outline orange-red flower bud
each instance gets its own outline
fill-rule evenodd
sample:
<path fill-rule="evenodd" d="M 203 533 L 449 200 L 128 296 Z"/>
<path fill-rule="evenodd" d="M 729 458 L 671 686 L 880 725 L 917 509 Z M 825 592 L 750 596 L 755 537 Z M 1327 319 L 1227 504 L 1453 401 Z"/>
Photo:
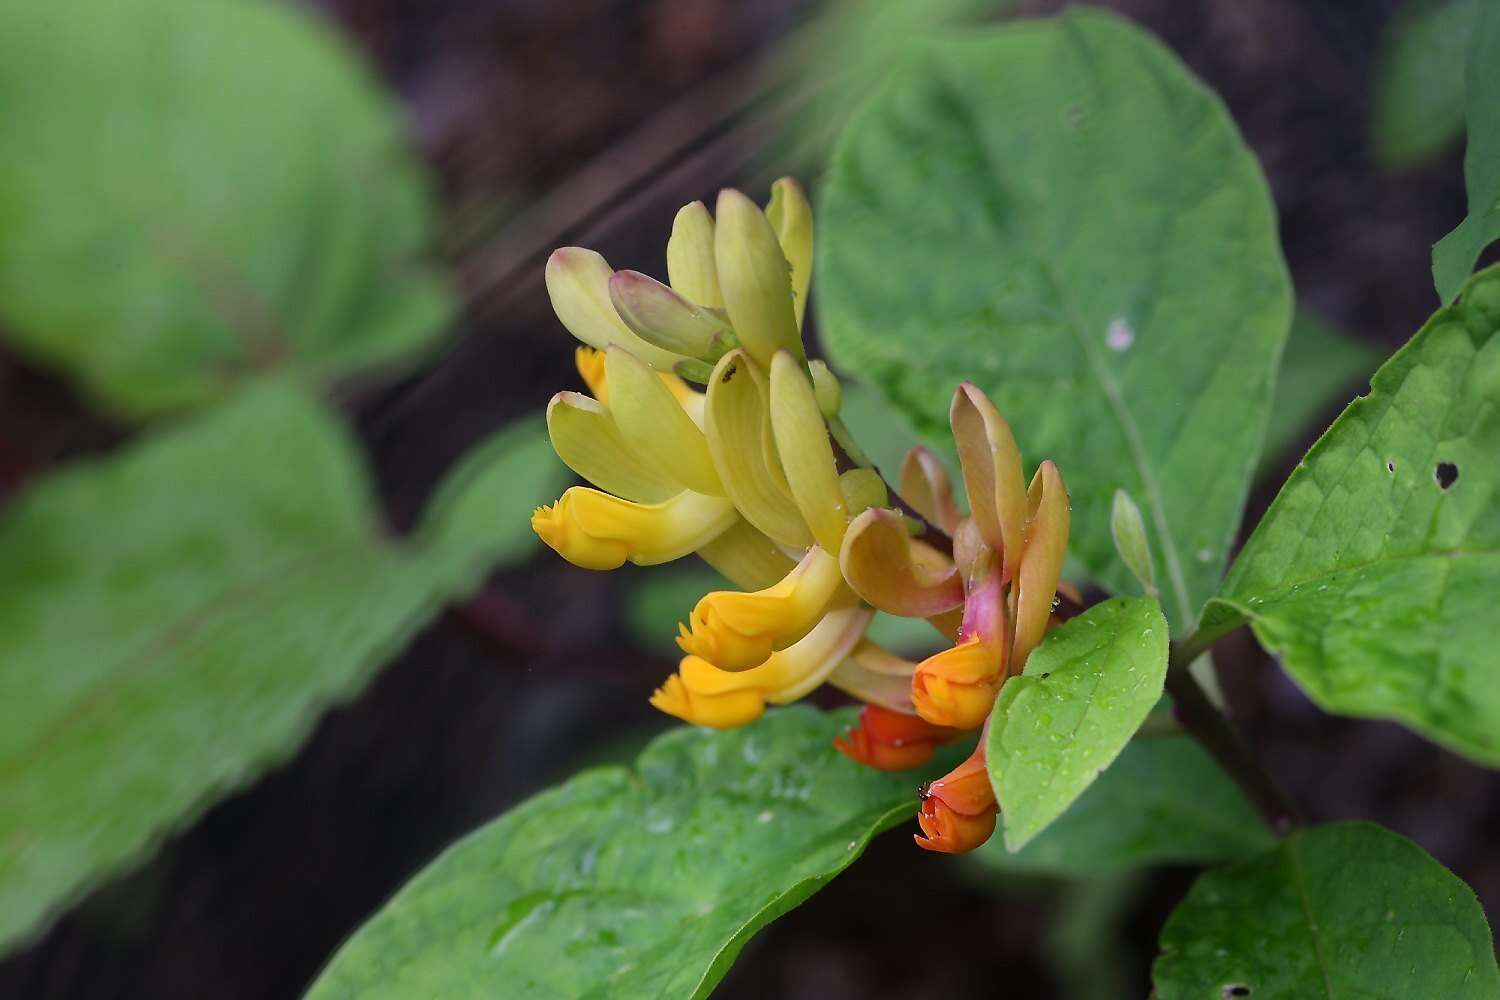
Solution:
<path fill-rule="evenodd" d="M 866 705 L 861 709 L 859 723 L 833 742 L 835 747 L 850 758 L 881 771 L 896 771 L 909 770 L 927 762 L 939 746 L 957 739 L 961 731 L 931 724 L 917 716 L 892 711 L 877 705 Z"/>
<path fill-rule="evenodd" d="M 951 772 L 924 789 L 918 821 L 923 833 L 914 837 L 916 843 L 924 849 L 947 853 L 962 853 L 975 849 L 989 839 L 995 829 L 998 806 L 987 772 L 983 738 L 972 755 Z"/>

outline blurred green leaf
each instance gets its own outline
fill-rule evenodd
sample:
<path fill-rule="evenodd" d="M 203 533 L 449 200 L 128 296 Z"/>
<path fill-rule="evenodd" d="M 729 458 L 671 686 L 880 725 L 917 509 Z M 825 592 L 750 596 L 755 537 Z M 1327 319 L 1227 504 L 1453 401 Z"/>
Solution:
<path fill-rule="evenodd" d="M 74 374 L 99 402 L 117 414 L 139 419 L 216 398 L 250 374 L 278 368 L 322 379 L 407 360 L 441 333 L 453 310 L 447 290 L 421 259 L 430 235 L 423 172 L 406 147 L 397 115 L 365 68 L 313 17 L 289 4 L 226 0 L 74 0 L 0 6 L 0 314 L 18 349 Z"/>
<path fill-rule="evenodd" d="M 854 860 L 874 835 L 914 815 L 916 775 L 880 773 L 843 758 L 830 743 L 855 718 L 849 710 L 825 714 L 800 706 L 772 711 L 752 726 L 726 732 L 682 727 L 654 741 L 631 770 L 615 767 L 589 771 L 531 799 L 452 847 L 413 880 L 345 945 L 310 991 L 309 1000 L 487 996 L 653 998 L 707 996 L 755 931 L 808 898 Z"/>
<path fill-rule="evenodd" d="M 1061 815 L 1120 753 L 1161 696 L 1168 658 L 1168 628 L 1157 601 L 1147 598 L 1115 598 L 1096 605 L 1054 630 L 1028 658 L 1022 675 L 1010 678 L 1002 687 L 990 719 L 986 759 L 999 803 L 1007 849 L 1018 851 Z"/>
<path fill-rule="evenodd" d="M 1153 973 L 1158 1000 L 1219 1000 L 1234 997 L 1268 1000 L 1358 998 L 1490 1000 L 1500 996 L 1500 980 L 1490 928 L 1472 890 L 1419 847 L 1396 834 L 1369 823 L 1341 823 L 1297 832 L 1258 858 L 1202 875 L 1166 923 Z"/>
<path fill-rule="evenodd" d="M 1366 382 L 1385 356 L 1383 352 L 1341 331 L 1304 309 L 1295 313 L 1290 335 L 1282 355 L 1266 442 L 1258 475 L 1267 475 L 1287 458 L 1289 452 L 1304 439 L 1314 421 L 1323 416 L 1337 401 L 1350 398 L 1355 388 Z"/>
<path fill-rule="evenodd" d="M 1468 217 L 1433 247 L 1432 262 L 1435 285 L 1442 303 L 1451 302 L 1472 270 L 1482 251 L 1500 235 L 1500 4 L 1490 2 L 1482 5 L 1469 34 L 1465 76 L 1465 99 L 1467 135 L 1464 169 L 1469 209 Z"/>
<path fill-rule="evenodd" d="M 486 478 L 514 481 L 516 493 L 488 492 L 495 531 L 465 533 L 465 548 L 400 544 L 386 539 L 355 445 L 325 408 L 285 383 L 253 387 L 215 412 L 107 457 L 38 482 L 0 517 L 0 828 L 0 944 L 14 941 L 87 886 L 132 862 L 210 802 L 290 755 L 327 705 L 350 698 L 442 603 L 473 584 L 475 560 L 514 556 L 533 498 L 534 458 L 525 448 L 494 456 Z"/>
<path fill-rule="evenodd" d="M 1500 266 L 1472 278 L 1460 302 L 1440 310 L 1373 376 L 1371 393 L 1352 402 L 1291 475 L 1244 548 L 1205 615 L 1205 630 L 1215 634 L 1248 621 L 1261 642 L 1318 704 L 1331 712 L 1400 720 L 1430 738 L 1486 763 L 1500 766 L 1500 692 L 1495 657 L 1500 628 L 1493 604 L 1500 582 L 1500 465 L 1500 336 Z"/>
<path fill-rule="evenodd" d="M 1400 169 L 1431 159 L 1464 133 L 1464 59 L 1478 4 L 1477 0 L 1432 0 L 1406 4 L 1389 23 L 1383 36 L 1375 72 L 1371 127 L 1376 158 L 1387 168 Z"/>
<path fill-rule="evenodd" d="M 838 367 L 873 383 L 934 442 L 947 436 L 947 406 L 957 382 L 970 378 L 990 394 L 1016 431 L 1028 461 L 1053 458 L 1067 480 L 1074 507 L 1072 552 L 1110 590 L 1129 589 L 1130 573 L 1117 558 L 1109 529 L 1110 502 L 1117 487 L 1131 492 L 1146 516 L 1169 618 L 1183 629 L 1215 586 L 1241 514 L 1269 413 L 1274 366 L 1290 318 L 1290 291 L 1265 180 L 1222 106 L 1159 42 L 1114 16 L 1076 7 L 1053 19 L 1025 22 L 929 47 L 914 70 L 878 95 L 852 122 L 834 158 L 821 203 L 818 306 L 825 343 Z"/>
<path fill-rule="evenodd" d="M 1134 739 L 1061 816 L 1020 851 L 1011 853 L 995 837 L 974 854 L 979 861 L 1006 870 L 1073 877 L 1096 877 L 1156 863 L 1212 863 L 1235 860 L 1269 847 L 1275 840 L 1223 771 L 1188 737 Z"/>

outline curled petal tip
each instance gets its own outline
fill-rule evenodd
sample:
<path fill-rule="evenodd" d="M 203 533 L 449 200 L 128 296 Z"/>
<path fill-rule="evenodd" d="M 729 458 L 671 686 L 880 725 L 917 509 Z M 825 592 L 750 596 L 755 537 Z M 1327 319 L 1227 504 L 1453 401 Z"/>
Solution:
<path fill-rule="evenodd" d="M 992 807 L 979 815 L 969 816 L 956 812 L 939 799 L 929 797 L 922 804 L 918 819 L 923 834 L 914 835 L 915 844 L 926 850 L 943 853 L 964 853 L 976 849 L 992 837 L 996 824 L 997 810 Z"/>
<path fill-rule="evenodd" d="M 934 551 L 912 540 L 900 515 L 885 508 L 870 508 L 850 522 L 840 549 L 840 566 L 849 584 L 862 598 L 881 610 L 905 617 L 925 617 L 949 611 L 964 602 L 963 584 L 955 565 Z"/>
<path fill-rule="evenodd" d="M 938 746 L 950 742 L 960 734 L 955 730 L 934 726 L 915 716 L 891 711 L 876 705 L 867 705 L 861 710 L 859 723 L 835 741 L 835 747 L 850 758 L 878 770 L 887 771 L 901 771 L 913 769 L 930 760 Z"/>

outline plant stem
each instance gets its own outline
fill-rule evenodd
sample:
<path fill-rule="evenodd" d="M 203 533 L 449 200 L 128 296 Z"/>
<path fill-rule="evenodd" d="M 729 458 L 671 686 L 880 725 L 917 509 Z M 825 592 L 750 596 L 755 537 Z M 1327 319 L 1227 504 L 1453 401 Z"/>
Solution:
<path fill-rule="evenodd" d="M 1225 716 L 1211 701 L 1188 669 L 1189 664 L 1206 650 L 1208 644 L 1191 635 L 1188 640 L 1173 649 L 1166 679 L 1166 688 L 1174 700 L 1174 712 L 1184 728 L 1214 759 L 1249 799 L 1274 833 L 1284 836 L 1303 822 L 1297 808 L 1260 763 Z"/>

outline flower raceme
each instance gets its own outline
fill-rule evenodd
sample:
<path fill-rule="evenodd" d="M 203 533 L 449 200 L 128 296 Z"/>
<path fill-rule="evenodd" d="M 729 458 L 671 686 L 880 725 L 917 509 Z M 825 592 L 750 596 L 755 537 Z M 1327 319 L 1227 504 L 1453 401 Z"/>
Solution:
<path fill-rule="evenodd" d="M 865 703 L 858 721 L 835 746 L 849 757 L 880 770 L 906 770 L 926 763 L 937 748 L 984 724 L 1004 679 L 1018 673 L 1047 626 L 1067 544 L 1070 511 L 1062 478 L 1050 461 L 1039 465 L 1028 489 L 1011 429 L 981 390 L 966 382 L 957 389 L 950 414 L 969 514 L 961 513 L 942 462 L 924 447 L 911 450 L 901 468 L 897 500 L 839 420 L 839 383 L 821 362 L 808 360 L 801 339 L 814 246 L 811 209 L 799 185 L 783 178 L 763 210 L 737 191 L 721 191 L 713 213 L 699 201 L 678 212 L 667 247 L 667 284 L 635 271 L 615 272 L 599 254 L 573 246 L 555 251 L 546 266 L 546 287 L 559 320 L 582 343 L 574 357 L 587 392 L 560 391 L 547 407 L 548 434 L 560 458 L 592 486 L 575 486 L 532 516 L 533 530 L 565 559 L 589 570 L 658 564 L 696 553 L 741 589 L 706 594 L 688 614 L 677 641 L 686 655 L 650 699 L 661 710 L 698 725 L 732 728 L 828 683 Z M 992 832 L 996 813 L 981 750 L 925 790 L 918 844 L 941 852 L 972 849 Z M 927 619 L 953 645 L 917 663 L 886 651 L 863 636 L 876 612 Z"/>

